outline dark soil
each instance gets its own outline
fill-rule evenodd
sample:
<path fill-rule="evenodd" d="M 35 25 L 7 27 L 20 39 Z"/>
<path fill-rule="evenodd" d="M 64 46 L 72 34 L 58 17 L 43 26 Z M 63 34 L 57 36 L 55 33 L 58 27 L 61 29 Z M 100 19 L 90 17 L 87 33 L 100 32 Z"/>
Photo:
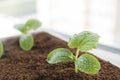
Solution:
<path fill-rule="evenodd" d="M 3 57 L 0 60 L 0 80 L 120 80 L 120 68 L 117 67 L 108 62 L 104 61 L 100 59 L 99 60 L 101 63 L 102 67 L 100 71 L 97 75 L 90 75 L 80 72 L 77 75 L 74 71 L 74 65 L 72 62 L 66 63 L 61 63 L 52 65 L 47 63 L 46 60 L 47 54 L 52 50 L 56 48 L 61 47 L 68 48 L 66 42 L 62 40 L 52 36 L 46 33 L 42 32 L 43 33 L 34 34 L 35 42 L 35 44 L 31 51 L 24 51 L 19 47 L 18 38 L 19 37 L 16 37 L 9 39 L 5 41 L 4 42 L 5 49 L 5 53 Z M 70 50 L 73 52 L 75 52 L 75 50 Z"/>

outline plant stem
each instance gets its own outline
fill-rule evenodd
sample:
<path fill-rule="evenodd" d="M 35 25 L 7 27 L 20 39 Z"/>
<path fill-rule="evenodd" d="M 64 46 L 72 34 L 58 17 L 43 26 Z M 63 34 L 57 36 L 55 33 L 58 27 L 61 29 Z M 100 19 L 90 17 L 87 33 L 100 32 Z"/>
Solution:
<path fill-rule="evenodd" d="M 78 73 L 78 69 L 75 65 L 75 73 Z"/>
<path fill-rule="evenodd" d="M 79 51 L 79 50 L 78 47 L 75 55 L 75 60 L 77 60 L 78 59 Z"/>
<path fill-rule="evenodd" d="M 75 55 L 75 61 L 78 59 L 79 51 L 78 47 Z M 78 73 L 78 70 L 76 66 L 75 67 L 75 72 Z"/>

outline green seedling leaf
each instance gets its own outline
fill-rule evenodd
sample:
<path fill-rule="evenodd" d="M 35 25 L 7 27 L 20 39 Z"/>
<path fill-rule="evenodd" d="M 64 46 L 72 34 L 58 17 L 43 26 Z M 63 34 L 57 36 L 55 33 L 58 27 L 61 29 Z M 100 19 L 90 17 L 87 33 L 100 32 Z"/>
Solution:
<path fill-rule="evenodd" d="M 22 49 L 27 51 L 31 49 L 34 43 L 34 41 L 32 35 L 29 34 L 30 29 L 31 30 L 35 30 L 39 27 L 41 26 L 41 22 L 37 21 L 39 20 L 33 19 L 28 20 L 25 24 L 18 24 L 14 27 L 25 35 L 21 36 L 19 42 L 20 46 Z"/>
<path fill-rule="evenodd" d="M 41 22 L 35 19 L 31 19 L 27 21 L 25 25 L 29 30 L 35 30 L 41 26 Z"/>
<path fill-rule="evenodd" d="M 88 74 L 97 74 L 99 71 L 101 67 L 99 61 L 93 56 L 89 54 L 82 54 L 75 63 L 75 66 L 81 71 Z"/>
<path fill-rule="evenodd" d="M 47 61 L 48 63 L 53 64 L 61 62 L 65 62 L 72 61 L 75 63 L 75 72 L 78 73 L 78 69 L 79 70 L 85 73 L 90 74 L 97 74 L 101 68 L 100 64 L 96 57 L 93 56 L 89 54 L 87 54 L 88 51 L 92 49 L 96 48 L 96 46 L 98 42 L 99 36 L 95 33 L 89 31 L 85 31 L 78 34 L 75 34 L 73 37 L 69 39 L 68 46 L 71 48 L 76 48 L 75 56 L 68 50 L 64 48 L 59 48 L 54 50 L 48 54 Z M 79 51 L 85 52 L 83 53 L 85 54 L 82 54 L 79 58 Z"/>
<path fill-rule="evenodd" d="M 84 31 L 78 34 L 76 34 L 71 38 L 69 39 L 68 46 L 71 48 L 77 48 L 81 51 L 86 52 L 94 48 L 96 48 L 96 46 L 98 42 L 99 36 L 95 33 L 88 31 Z"/>
<path fill-rule="evenodd" d="M 15 24 L 15 28 L 21 32 L 21 33 L 26 34 L 28 33 L 28 31 L 24 24 L 17 24 L 16 26 Z"/>
<path fill-rule="evenodd" d="M 73 55 L 68 49 L 63 48 L 60 48 L 56 49 L 49 53 L 47 57 L 47 62 L 51 64 L 53 64 L 61 62 L 65 62 L 72 61 L 74 56 Z"/>
<path fill-rule="evenodd" d="M 0 42 L 0 59 L 2 56 L 4 51 L 2 42 Z"/>
<path fill-rule="evenodd" d="M 20 45 L 21 48 L 26 51 L 30 50 L 33 46 L 34 42 L 33 36 L 30 34 L 25 34 L 27 35 L 23 35 L 21 36 L 19 41 Z"/>

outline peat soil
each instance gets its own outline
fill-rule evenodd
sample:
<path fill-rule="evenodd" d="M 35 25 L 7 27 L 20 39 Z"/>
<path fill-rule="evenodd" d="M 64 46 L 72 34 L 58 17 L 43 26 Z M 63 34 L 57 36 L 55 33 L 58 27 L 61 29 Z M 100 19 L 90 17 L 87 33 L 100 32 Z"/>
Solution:
<path fill-rule="evenodd" d="M 46 58 L 49 52 L 56 48 L 61 48 L 59 47 L 67 48 L 69 49 L 67 45 L 67 42 L 66 42 L 51 35 L 47 33 L 43 32 L 41 32 L 33 35 L 35 40 L 35 43 L 31 51 L 23 51 L 19 46 L 19 37 L 15 37 L 8 39 L 3 42 L 5 49 L 3 57 L 0 60 L 0 80 L 120 80 L 120 68 L 119 68 L 115 66 L 110 63 L 98 58 L 101 64 L 101 68 L 102 67 L 99 73 L 95 75 L 90 75 L 80 72 L 76 74 L 74 71 L 74 64 L 73 62 L 63 63 L 54 64 L 52 65 L 47 63 Z M 73 52 L 75 52 L 75 49 L 70 49 Z M 82 54 L 81 52 L 80 54 Z"/>

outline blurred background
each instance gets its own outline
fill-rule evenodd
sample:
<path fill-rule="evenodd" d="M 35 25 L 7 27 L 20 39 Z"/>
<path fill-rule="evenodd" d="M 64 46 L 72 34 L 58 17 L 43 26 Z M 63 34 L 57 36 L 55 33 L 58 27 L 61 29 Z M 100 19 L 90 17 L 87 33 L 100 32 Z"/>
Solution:
<path fill-rule="evenodd" d="M 16 35 L 18 32 L 14 29 L 14 25 L 18 23 L 22 23 L 31 18 L 36 18 L 40 20 L 43 24 L 42 27 L 48 29 L 54 30 L 58 32 L 60 32 L 67 35 L 73 35 L 74 33 L 78 33 L 84 30 L 89 30 L 97 33 L 101 36 L 100 41 L 100 43 L 110 46 L 120 49 L 120 0 L 0 0 L 0 38 L 7 37 L 10 35 Z"/>

